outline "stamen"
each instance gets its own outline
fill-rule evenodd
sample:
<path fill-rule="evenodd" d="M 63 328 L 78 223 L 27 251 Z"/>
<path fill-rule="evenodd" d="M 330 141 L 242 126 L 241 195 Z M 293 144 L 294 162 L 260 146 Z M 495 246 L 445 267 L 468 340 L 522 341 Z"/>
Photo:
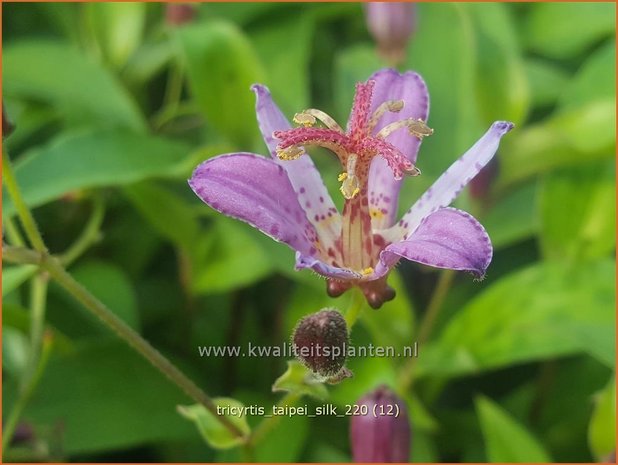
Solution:
<path fill-rule="evenodd" d="M 314 125 L 317 120 L 321 122 L 328 128 L 339 132 L 343 132 L 342 128 L 338 124 L 331 116 L 324 112 L 320 110 L 316 109 L 308 109 L 295 114 L 293 120 L 296 124 L 300 124 L 306 127 L 310 127 Z"/>
<path fill-rule="evenodd" d="M 397 112 L 401 111 L 404 107 L 404 100 L 389 100 L 382 103 L 374 112 L 370 118 L 368 125 L 368 132 L 371 133 L 384 113 L 388 111 L 391 112 Z"/>
<path fill-rule="evenodd" d="M 409 130 L 410 134 L 422 139 L 425 136 L 433 135 L 433 129 L 429 128 L 421 119 L 408 118 L 403 120 L 392 123 L 386 126 L 379 131 L 376 137 L 384 139 L 385 138 L 395 131 L 405 127 Z"/>
<path fill-rule="evenodd" d="M 360 191 L 360 184 L 358 179 L 355 173 L 356 163 L 358 158 L 356 154 L 350 154 L 348 158 L 346 169 L 347 171 L 339 175 L 338 180 L 342 183 L 340 190 L 344 197 L 348 200 L 353 199 Z"/>
<path fill-rule="evenodd" d="M 303 149 L 297 146 L 291 146 L 285 149 L 281 149 L 277 146 L 276 152 L 279 159 L 288 161 L 297 159 L 304 153 Z"/>
<path fill-rule="evenodd" d="M 433 134 L 433 129 L 428 127 L 422 119 L 415 120 L 411 120 L 408 128 L 411 134 L 417 136 L 420 140 L 425 136 L 429 136 Z"/>
<path fill-rule="evenodd" d="M 316 118 L 309 114 L 305 112 L 300 112 L 302 113 L 297 113 L 294 115 L 293 122 L 297 124 L 301 125 L 305 127 L 310 127 L 314 125 L 316 121 Z"/>

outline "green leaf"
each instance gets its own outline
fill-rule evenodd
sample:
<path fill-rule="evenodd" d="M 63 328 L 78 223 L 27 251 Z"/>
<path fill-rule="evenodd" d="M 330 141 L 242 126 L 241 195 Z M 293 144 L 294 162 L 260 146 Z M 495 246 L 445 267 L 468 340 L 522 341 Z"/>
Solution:
<path fill-rule="evenodd" d="M 537 107 L 551 105 L 555 103 L 563 92 L 569 80 L 569 75 L 559 67 L 545 60 L 536 58 L 527 58 L 524 64 L 526 73 L 530 88 L 532 104 Z"/>
<path fill-rule="evenodd" d="M 599 2 L 561 2 L 559 3 L 541 3 L 529 9 L 529 14 L 523 30 L 522 37 L 531 50 L 553 58 L 566 59 L 583 52 L 603 38 L 612 36 L 615 31 L 615 4 Z"/>
<path fill-rule="evenodd" d="M 2 330 L 2 368 L 9 374 L 18 379 L 24 372 L 31 356 L 31 347 L 29 339 L 23 332 L 19 330 L 4 324 Z"/>
<path fill-rule="evenodd" d="M 2 271 L 2 296 L 8 295 L 11 292 L 17 288 L 35 274 L 38 266 L 32 265 L 19 265 L 15 266 L 3 266 Z"/>
<path fill-rule="evenodd" d="M 592 165 L 586 165 L 576 168 L 553 171 L 544 176 L 541 183 L 540 196 L 541 230 L 541 245 L 545 256 L 554 259 L 579 259 L 604 257 L 614 250 L 616 242 L 615 232 L 616 187 L 614 162 Z"/>
<path fill-rule="evenodd" d="M 550 262 L 536 264 L 503 277 L 473 299 L 452 318 L 436 341 L 421 349 L 417 366 L 419 376 L 431 374 L 451 376 L 478 372 L 530 361 L 573 354 L 583 351 L 581 335 L 572 332 L 576 326 L 588 326 L 592 329 L 615 327 L 615 266 L 613 261 L 601 260 L 593 262 L 582 262 L 572 266 Z M 604 332 L 600 337 L 605 340 Z"/>
<path fill-rule="evenodd" d="M 590 422 L 588 436 L 590 447 L 596 458 L 600 461 L 616 449 L 616 383 L 614 377 L 597 397 L 593 414 Z"/>
<path fill-rule="evenodd" d="M 496 120 L 506 120 L 513 121 L 517 125 L 523 122 L 527 114 L 530 102 L 529 89 L 521 52 L 516 36 L 515 29 L 508 5 L 497 3 L 489 3 L 483 4 L 471 3 L 466 5 L 470 10 L 474 20 L 479 50 L 478 55 L 478 78 L 476 83 L 479 106 L 485 124 L 490 124 Z"/>
<path fill-rule="evenodd" d="M 532 236 L 539 230 L 539 219 L 535 207 L 535 201 L 537 194 L 537 183 L 528 183 L 504 195 L 480 220 L 488 233 L 495 249 L 505 247 Z"/>
<path fill-rule="evenodd" d="M 72 276 L 85 287 L 113 312 L 135 330 L 139 331 L 140 325 L 139 314 L 137 307 L 137 299 L 131 282 L 129 278 L 121 268 L 114 264 L 106 262 L 92 260 L 79 265 L 71 269 Z M 75 303 L 76 307 L 82 304 Z"/>
<path fill-rule="evenodd" d="M 209 123 L 241 147 L 250 147 L 258 135 L 257 126 L 255 122 L 254 96 L 250 89 L 250 85 L 263 81 L 264 72 L 253 48 L 247 37 L 231 23 L 213 20 L 183 27 L 177 30 L 178 37 L 186 63 L 191 92 Z"/>
<path fill-rule="evenodd" d="M 322 382 L 317 381 L 307 368 L 298 361 L 294 360 L 286 362 L 288 367 L 285 373 L 278 378 L 274 383 L 272 389 L 275 392 L 281 391 L 293 393 L 301 395 L 308 395 L 321 400 L 328 398 L 328 391 Z"/>
<path fill-rule="evenodd" d="M 83 55 L 68 44 L 40 39 L 34 41 L 26 41 L 10 44 L 3 49 L 3 67 L 2 71 L 3 91 L 8 96 L 30 99 L 41 100 L 58 109 L 73 122 L 80 125 L 88 124 L 99 127 L 117 126 L 143 132 L 146 128 L 145 122 L 136 105 L 127 92 L 109 72 Z"/>
<path fill-rule="evenodd" d="M 88 25 L 87 31 L 93 35 L 94 45 L 107 62 L 111 63 L 116 68 L 121 68 L 135 51 L 140 44 L 146 20 L 147 4 L 135 2 L 127 3 L 111 2 L 109 3 L 87 3 L 83 4 L 85 20 Z"/>
<path fill-rule="evenodd" d="M 154 182 L 143 182 L 126 187 L 123 191 L 129 200 L 161 236 L 186 249 L 190 249 L 197 239 L 200 229 L 195 210 L 178 195 Z"/>
<path fill-rule="evenodd" d="M 484 397 L 477 397 L 476 402 L 476 408 L 485 441 L 488 462 L 517 463 L 527 462 L 546 463 L 553 462 L 543 447 L 522 425 L 517 422 L 504 410 L 492 401 Z"/>
<path fill-rule="evenodd" d="M 578 71 L 574 78 L 570 80 L 568 85 L 564 90 L 560 99 L 559 104 L 562 109 L 576 108 L 581 106 L 590 101 L 611 98 L 615 98 L 616 92 L 615 85 L 616 77 L 616 45 L 612 39 L 599 49 L 587 59 Z"/>
<path fill-rule="evenodd" d="M 160 441 L 172 441 L 191 437 L 195 432 L 175 413 L 175 405 L 187 400 L 181 391 L 147 363 L 125 344 L 115 340 L 82 343 L 66 355 L 52 357 L 39 385 L 43 389 L 37 389 L 24 414 L 24 419 L 32 424 L 37 430 L 50 429 L 61 423 L 63 430 L 63 451 L 67 454 L 88 454 L 126 449 Z M 15 398 L 5 398 L 6 406 L 11 405 Z"/>
<path fill-rule="evenodd" d="M 50 144 L 32 151 L 15 165 L 15 173 L 27 206 L 35 207 L 56 199 L 69 192 L 81 189 L 128 184 L 154 177 L 165 177 L 178 176 L 186 172 L 183 159 L 189 151 L 185 144 L 158 137 L 145 136 L 114 130 L 106 130 L 60 135 Z M 9 216 L 14 213 L 14 207 L 8 195 L 3 195 L 3 214 Z"/>
<path fill-rule="evenodd" d="M 209 411 L 202 404 L 196 404 L 188 406 L 178 405 L 177 411 L 185 418 L 194 422 L 200 433 L 206 442 L 212 447 L 218 449 L 226 449 L 235 447 L 243 443 L 244 438 L 236 436 L 228 429 Z M 251 432 L 245 415 L 231 414 L 224 413 L 220 415 L 225 417 L 238 428 L 246 436 Z M 244 406 L 240 401 L 230 398 L 215 398 L 213 400 L 216 406 L 224 408 L 228 407 L 237 410 L 243 410 Z"/>
<path fill-rule="evenodd" d="M 615 46 L 612 42 L 601 48 L 586 61 L 577 74 L 564 90 L 560 98 L 558 110 L 548 118 L 539 123 L 520 130 L 515 137 L 505 138 L 499 153 L 501 170 L 498 184 L 505 185 L 518 181 L 532 175 L 559 167 L 576 166 L 602 159 L 615 158 L 615 146 L 616 142 L 615 129 L 616 124 L 615 81 Z"/>
<path fill-rule="evenodd" d="M 239 224 L 234 220 L 219 216 L 213 224 L 211 230 L 200 238 L 194 249 L 194 259 L 195 269 L 192 286 L 193 291 L 201 294 L 222 293 L 251 284 L 268 275 L 272 270 L 272 265 L 266 253 L 255 242 L 252 237 L 252 231 L 247 231 L 248 226 Z"/>
<path fill-rule="evenodd" d="M 604 99 L 590 102 L 576 109 L 567 110 L 536 124 L 520 130 L 515 137 L 504 139 L 499 153 L 500 171 L 497 183 L 498 188 L 503 188 L 537 174 L 546 172 L 559 167 L 578 166 L 587 163 L 605 159 L 613 159 L 615 155 L 615 101 L 611 99 Z"/>
<path fill-rule="evenodd" d="M 300 15 L 296 12 L 283 19 L 278 16 L 269 21 L 261 21 L 259 30 L 251 35 L 252 43 L 264 64 L 267 71 L 267 83 L 277 102 L 287 114 L 293 114 L 309 106 L 309 63 L 314 25 L 313 18 L 307 15 Z"/>

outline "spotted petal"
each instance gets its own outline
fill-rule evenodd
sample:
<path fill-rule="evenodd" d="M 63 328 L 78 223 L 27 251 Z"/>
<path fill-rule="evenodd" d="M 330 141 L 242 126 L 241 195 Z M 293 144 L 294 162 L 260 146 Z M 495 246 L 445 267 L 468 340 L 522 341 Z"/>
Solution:
<path fill-rule="evenodd" d="M 437 210 L 450 204 L 458 195 L 461 191 L 493 157 L 497 150 L 502 136 L 513 128 L 513 123 L 500 121 L 494 123 L 490 128 L 469 150 L 446 170 L 438 179 L 404 215 L 400 221 L 393 227 L 380 233 L 390 242 L 397 242 L 410 236 L 419 226 L 424 219 Z"/>
<path fill-rule="evenodd" d="M 338 267 L 327 263 L 314 257 L 308 256 L 297 251 L 296 258 L 296 270 L 307 269 L 311 269 L 320 275 L 326 277 L 344 281 L 349 280 L 359 280 L 363 275 L 352 270 Z"/>
<path fill-rule="evenodd" d="M 384 274 L 402 257 L 407 259 L 438 268 L 469 271 L 479 277 L 483 277 L 492 257 L 493 251 L 489 237 L 483 227 L 477 220 L 467 213 L 453 208 L 442 208 L 427 216 L 420 225 L 408 239 L 388 246 L 380 253 L 380 262 L 376 269 L 376 275 Z"/>
<path fill-rule="evenodd" d="M 189 184 L 198 197 L 214 209 L 228 216 L 239 219 L 255 227 L 272 238 L 287 245 L 304 255 L 312 256 L 317 253 L 316 245 L 317 235 L 313 225 L 309 222 L 287 177 L 285 170 L 275 162 L 260 156 L 248 153 L 225 154 L 208 160 L 198 166 L 189 180 Z"/>
<path fill-rule="evenodd" d="M 305 154 L 294 160 L 279 160 L 276 153 L 276 148 L 279 141 L 273 137 L 273 133 L 291 128 L 290 123 L 273 100 L 267 87 L 257 84 L 251 87 L 256 95 L 256 112 L 260 130 L 272 156 L 286 171 L 291 184 L 298 196 L 301 207 L 305 212 L 307 217 L 316 229 L 325 250 L 331 249 L 339 253 L 335 243 L 341 232 L 341 217 L 311 158 Z"/>
<path fill-rule="evenodd" d="M 368 79 L 376 81 L 370 113 L 374 112 L 383 102 L 390 100 L 404 100 L 404 107 L 399 113 L 387 112 L 380 118 L 375 129 L 375 133 L 390 123 L 408 118 L 427 120 L 429 111 L 429 95 L 424 81 L 417 73 L 409 71 L 402 74 L 392 69 L 385 69 L 375 73 Z M 395 220 L 399 192 L 402 180 L 395 180 L 392 173 L 385 160 L 381 157 L 377 157 L 373 160 L 370 170 L 369 181 L 370 205 L 373 213 L 372 218 L 372 228 L 377 229 L 383 229 L 391 226 Z M 387 136 L 386 140 L 395 146 L 411 161 L 415 164 L 421 141 L 417 137 L 410 135 L 406 129 L 400 129 Z"/>

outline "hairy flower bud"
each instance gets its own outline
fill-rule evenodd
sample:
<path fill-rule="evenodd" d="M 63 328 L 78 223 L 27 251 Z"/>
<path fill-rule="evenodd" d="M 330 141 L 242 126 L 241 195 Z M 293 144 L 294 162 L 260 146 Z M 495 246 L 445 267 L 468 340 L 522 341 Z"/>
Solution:
<path fill-rule="evenodd" d="M 405 59 L 405 51 L 408 40 L 413 33 L 415 28 L 415 13 L 416 5 L 410 2 L 370 2 L 366 4 L 366 16 L 367 26 L 370 32 L 377 44 L 379 52 L 385 59 L 393 64 L 400 64 Z"/>
<path fill-rule="evenodd" d="M 347 376 L 340 376 L 345 364 L 348 341 L 348 328 L 345 320 L 339 312 L 333 309 L 324 309 L 300 320 L 292 336 L 292 343 L 295 354 L 301 362 L 319 376 L 326 378 L 332 378 L 337 381 Z"/>
<path fill-rule="evenodd" d="M 350 436 L 352 452 L 354 462 L 408 462 L 411 443 L 411 430 L 406 406 L 404 402 L 386 386 L 381 386 L 356 402 L 356 411 L 351 421 Z"/>
<path fill-rule="evenodd" d="M 175 26 L 179 26 L 187 23 L 192 21 L 195 17 L 197 12 L 196 8 L 193 4 L 185 3 L 170 3 L 166 5 L 166 9 L 165 13 L 166 17 L 166 22 L 171 25 Z"/>

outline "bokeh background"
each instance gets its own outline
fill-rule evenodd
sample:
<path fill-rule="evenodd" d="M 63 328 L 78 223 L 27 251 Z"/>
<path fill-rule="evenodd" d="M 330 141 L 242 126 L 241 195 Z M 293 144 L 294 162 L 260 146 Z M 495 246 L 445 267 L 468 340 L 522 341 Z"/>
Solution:
<path fill-rule="evenodd" d="M 21 187 L 52 253 L 71 253 L 69 271 L 114 311 L 213 395 L 234 397 L 248 404 L 273 405 L 281 396 L 270 391 L 273 381 L 285 371 L 286 359 L 199 358 L 197 345 L 284 344 L 299 317 L 327 306 L 346 308 L 349 297 L 327 298 L 324 281 L 309 272 L 293 272 L 293 253 L 242 223 L 223 217 L 199 202 L 185 183 L 196 164 L 216 154 L 240 150 L 267 153 L 258 133 L 249 86 L 256 81 L 267 84 L 287 116 L 307 107 L 321 108 L 345 124 L 355 84 L 386 64 L 368 31 L 361 3 L 308 4 L 300 3 L 195 4 L 190 9 L 157 3 L 2 4 L 3 103 L 16 129 L 3 143 L 3 154 L 12 158 Z M 436 132 L 422 144 L 418 164 L 424 175 L 405 181 L 400 207 L 404 210 L 497 119 L 514 120 L 517 128 L 505 137 L 495 162 L 455 204 L 476 215 L 487 228 L 496 251 L 486 279 L 480 283 L 465 274 L 455 276 L 428 342 L 421 347 L 412 388 L 399 393 L 408 405 L 413 430 L 412 461 L 600 461 L 615 449 L 615 7 L 614 3 L 430 4 L 416 4 L 414 30 L 399 68 L 418 70 L 427 82 L 431 97 L 429 124 Z M 176 405 L 190 403 L 179 390 L 83 311 L 62 289 L 52 283 L 44 299 L 53 349 L 4 460 L 137 461 L 226 461 L 242 459 L 237 450 L 216 451 L 203 442 L 193 424 L 177 414 Z M 441 272 L 404 262 L 390 278 L 399 295 L 379 311 L 366 310 L 352 333 L 354 344 L 410 345 Z M 349 418 L 286 418 L 256 449 L 257 461 L 350 461 Z M 3 265 L 3 414 L 10 412 L 31 350 L 28 333 L 35 268 Z M 384 382 L 396 390 L 403 359 L 369 358 L 349 361 L 355 377 L 329 389 L 329 402 L 343 407 Z M 15 244 L 15 210 L 6 192 L 3 201 L 4 241 Z M 333 193 L 339 168 L 325 153 L 315 151 L 315 159 Z M 300 404 L 317 405 L 310 397 Z"/>

